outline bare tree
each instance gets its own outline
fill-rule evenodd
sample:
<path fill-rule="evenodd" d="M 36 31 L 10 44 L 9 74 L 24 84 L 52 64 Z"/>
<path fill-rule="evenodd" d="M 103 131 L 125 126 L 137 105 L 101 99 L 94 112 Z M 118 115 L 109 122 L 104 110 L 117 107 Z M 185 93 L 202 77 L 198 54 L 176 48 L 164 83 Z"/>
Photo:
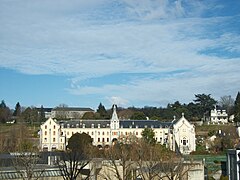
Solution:
<path fill-rule="evenodd" d="M 134 164 L 132 160 L 131 159 L 132 154 L 131 148 L 132 150 L 132 146 L 129 144 L 118 143 L 116 144 L 105 151 L 105 159 L 106 157 L 105 164 L 105 170 L 102 171 L 101 176 L 105 179 L 110 180 L 114 178 L 120 180 L 127 180 L 132 178 L 133 176 L 133 166 Z"/>
<path fill-rule="evenodd" d="M 233 112 L 234 106 L 234 100 L 230 95 L 228 96 L 222 96 L 220 99 L 219 104 L 222 108 L 226 109 L 227 112 L 230 116 Z"/>
<path fill-rule="evenodd" d="M 61 159 L 62 160 L 58 160 L 58 166 L 60 170 L 62 176 L 64 180 L 75 180 L 83 170 L 89 163 L 90 162 L 82 152 L 71 150 L 67 150 L 66 152 L 62 152 Z M 88 179 L 90 174 L 89 172 L 86 177 L 85 179 Z"/>
<path fill-rule="evenodd" d="M 76 133 L 69 139 L 67 149 L 66 151 L 61 153 L 60 159 L 57 162 L 59 168 L 62 176 L 64 180 L 75 180 L 79 175 L 84 173 L 83 172 L 84 168 L 89 164 L 90 160 L 90 156 L 86 155 L 88 154 L 87 150 L 92 148 L 92 140 L 90 136 L 88 134 L 84 133 L 80 134 L 81 133 Z M 90 176 L 90 172 L 84 175 L 86 175 L 85 179 L 88 179 Z"/>
<path fill-rule="evenodd" d="M 171 151 L 164 146 L 159 144 L 151 144 L 145 141 L 141 140 L 136 142 L 133 146 L 132 153 L 132 160 L 136 163 L 137 167 L 137 176 L 141 177 L 141 179 L 146 180 L 151 180 L 158 179 L 167 180 L 165 179 L 172 180 L 181 180 L 182 178 L 187 176 L 189 171 L 192 167 L 192 162 L 189 161 L 187 164 L 181 156 L 177 156 L 176 153 Z"/>
<path fill-rule="evenodd" d="M 13 166 L 18 174 L 20 175 L 22 179 L 27 180 L 35 180 L 39 179 L 44 171 L 44 169 L 38 168 L 37 165 L 39 158 L 38 150 L 33 145 L 30 141 L 25 141 L 21 143 L 16 152 L 17 153 L 13 153 L 14 157 L 13 162 Z"/>
<path fill-rule="evenodd" d="M 132 151 L 134 151 L 132 153 L 133 157 L 132 158 L 136 164 L 138 168 L 137 171 L 137 176 L 139 176 L 144 180 L 152 180 L 156 178 L 159 179 L 161 178 L 161 169 L 158 168 L 158 167 L 162 162 L 162 158 L 164 157 L 163 148 L 162 149 L 161 145 L 152 145 L 146 142 L 146 141 L 141 140 L 134 144 Z"/>

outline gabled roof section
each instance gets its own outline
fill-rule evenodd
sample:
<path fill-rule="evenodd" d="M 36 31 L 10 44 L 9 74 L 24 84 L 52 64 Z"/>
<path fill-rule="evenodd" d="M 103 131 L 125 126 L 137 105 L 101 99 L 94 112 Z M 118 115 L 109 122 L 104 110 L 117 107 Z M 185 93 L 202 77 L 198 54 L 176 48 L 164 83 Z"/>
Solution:
<path fill-rule="evenodd" d="M 173 126 L 178 126 L 180 124 L 184 124 L 188 126 L 189 127 L 194 126 L 185 118 L 184 113 L 182 113 L 182 117 L 179 119 L 178 120 L 174 119 L 172 123 L 173 123 Z"/>

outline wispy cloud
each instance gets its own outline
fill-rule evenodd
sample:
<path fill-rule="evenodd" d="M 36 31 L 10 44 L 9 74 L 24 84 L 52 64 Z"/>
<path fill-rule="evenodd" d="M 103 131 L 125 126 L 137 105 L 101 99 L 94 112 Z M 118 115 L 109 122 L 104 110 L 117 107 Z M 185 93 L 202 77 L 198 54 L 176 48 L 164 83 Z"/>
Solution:
<path fill-rule="evenodd" d="M 235 93 L 238 89 L 240 60 L 240 36 L 235 27 L 228 28 L 236 22 L 240 24 L 237 16 L 229 16 L 225 17 L 213 15 L 207 18 L 205 13 L 210 11 L 210 8 L 224 9 L 224 5 L 210 3 L 208 7 L 203 1 L 191 1 L 179 0 L 175 1 L 165 0 L 143 0 L 135 1 L 131 0 L 115 1 L 102 0 L 80 1 L 67 1 L 63 0 L 57 1 L 27 1 L 23 3 L 19 1 L 6 1 L 2 0 L 0 16 L 1 27 L 0 32 L 0 66 L 16 70 L 28 74 L 42 74 L 65 75 L 71 80 L 71 85 L 67 88 L 67 92 L 78 95 L 97 94 L 104 97 L 111 102 L 115 101 L 123 104 L 145 102 L 149 104 L 154 103 L 159 105 L 176 99 L 187 101 L 191 99 L 194 93 L 208 92 L 218 96 Z M 124 77 L 127 81 L 103 81 L 107 77 L 111 79 L 116 74 Z M 88 84 L 87 80 L 102 81 L 102 83 Z M 228 23 L 230 18 L 231 23 L 219 28 L 219 24 Z M 225 92 L 220 92 L 222 87 Z"/>

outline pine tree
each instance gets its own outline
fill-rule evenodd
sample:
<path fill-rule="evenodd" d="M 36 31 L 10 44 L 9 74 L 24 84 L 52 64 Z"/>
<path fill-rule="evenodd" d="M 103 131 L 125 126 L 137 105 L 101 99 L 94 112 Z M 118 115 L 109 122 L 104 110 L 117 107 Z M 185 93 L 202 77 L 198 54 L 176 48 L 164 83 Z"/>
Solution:
<path fill-rule="evenodd" d="M 10 109 L 7 107 L 4 101 L 5 100 L 2 100 L 0 106 L 0 123 L 4 123 L 10 119 L 11 115 Z"/>
<path fill-rule="evenodd" d="M 16 117 L 20 116 L 21 112 L 21 107 L 19 102 L 18 101 L 15 107 L 15 109 L 13 113 L 13 116 L 17 116 Z"/>
<path fill-rule="evenodd" d="M 109 117 L 105 108 L 104 105 L 103 106 L 101 102 L 98 107 L 97 112 L 98 113 L 100 114 L 100 118 L 104 119 L 108 119 Z"/>
<path fill-rule="evenodd" d="M 40 117 L 40 122 L 44 122 L 45 120 L 45 114 L 43 105 L 41 105 L 40 111 L 40 115 L 39 119 Z"/>
<path fill-rule="evenodd" d="M 236 99 L 234 105 L 234 121 L 236 122 L 240 122 L 240 93 L 239 91 L 236 97 Z"/>

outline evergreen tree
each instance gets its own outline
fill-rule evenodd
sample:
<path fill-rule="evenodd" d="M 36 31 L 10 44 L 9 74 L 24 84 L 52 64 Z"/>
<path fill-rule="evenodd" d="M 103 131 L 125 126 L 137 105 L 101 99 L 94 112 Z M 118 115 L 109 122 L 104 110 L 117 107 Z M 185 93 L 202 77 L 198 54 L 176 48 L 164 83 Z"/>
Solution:
<path fill-rule="evenodd" d="M 18 101 L 15 107 L 15 109 L 13 113 L 13 116 L 17 117 L 21 115 L 21 107 L 19 102 Z"/>
<path fill-rule="evenodd" d="M 152 145 L 156 144 L 155 133 L 153 129 L 149 128 L 146 128 L 142 131 L 141 136 L 142 134 L 142 139 L 147 143 Z"/>
<path fill-rule="evenodd" d="M 234 121 L 236 122 L 240 122 L 240 93 L 239 91 L 236 97 L 236 99 L 234 105 Z"/>
<path fill-rule="evenodd" d="M 6 108 L 7 107 L 4 100 L 2 100 L 0 106 L 0 108 Z"/>
<path fill-rule="evenodd" d="M 203 116 L 211 114 L 210 113 L 210 112 L 214 107 L 217 103 L 217 101 L 211 97 L 211 94 L 205 95 L 207 94 L 196 94 L 195 97 L 196 99 L 194 101 L 198 107 L 199 111 Z"/>
<path fill-rule="evenodd" d="M 10 119 L 11 115 L 11 111 L 10 110 L 6 105 L 4 101 L 5 100 L 2 100 L 0 106 L 0 122 L 3 123 L 4 123 Z"/>
<path fill-rule="evenodd" d="M 40 114 L 39 118 L 40 122 L 44 122 L 45 120 L 45 114 L 43 105 L 41 105 L 40 112 L 39 116 Z"/>
<path fill-rule="evenodd" d="M 100 118 L 104 119 L 108 119 L 109 117 L 105 108 L 104 105 L 103 106 L 101 102 L 98 107 L 97 112 L 98 113 L 100 114 Z"/>

